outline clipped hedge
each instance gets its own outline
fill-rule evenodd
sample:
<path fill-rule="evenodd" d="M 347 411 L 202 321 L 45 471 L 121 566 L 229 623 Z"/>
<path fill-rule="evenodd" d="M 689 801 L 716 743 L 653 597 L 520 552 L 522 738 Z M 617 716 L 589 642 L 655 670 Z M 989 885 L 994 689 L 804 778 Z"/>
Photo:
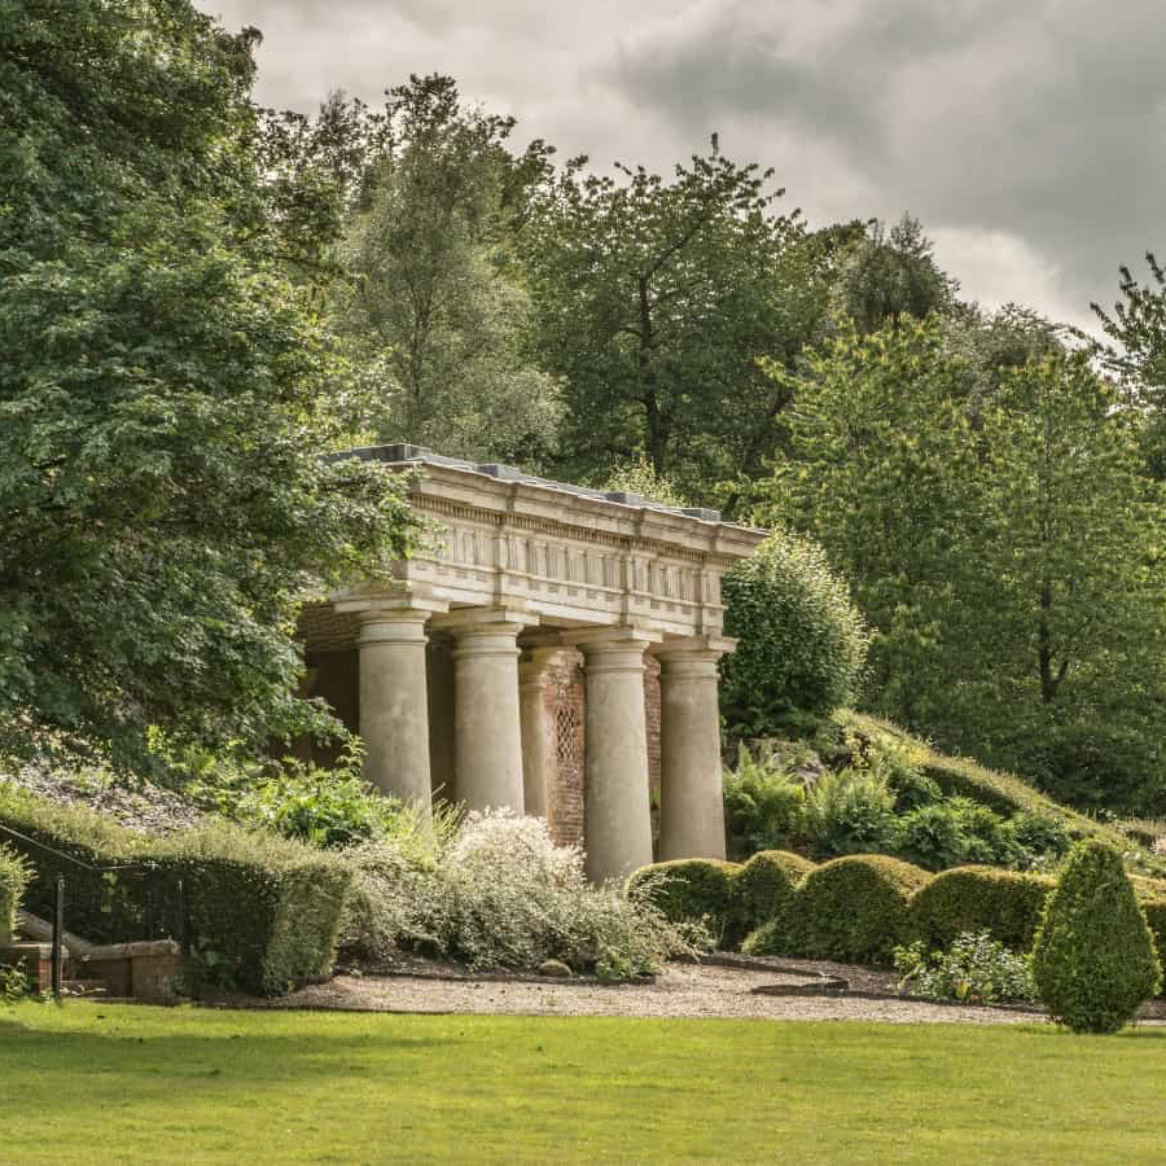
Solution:
<path fill-rule="evenodd" d="M 16 912 L 28 881 L 28 869 L 26 864 L 15 852 L 0 844 L 0 945 L 7 943 L 11 938 L 14 930 Z"/>
<path fill-rule="evenodd" d="M 736 908 L 735 877 L 741 868 L 736 864 L 712 859 L 681 859 L 652 864 L 635 872 L 629 877 L 626 890 L 629 897 L 650 895 L 653 902 L 666 917 L 675 922 L 703 920 L 719 947 L 732 942 L 735 929 L 734 916 Z"/>
<path fill-rule="evenodd" d="M 1055 884 L 1053 879 L 1043 876 L 984 867 L 968 866 L 941 872 L 915 893 L 910 903 L 910 922 L 913 935 L 933 948 L 946 950 L 960 934 L 987 932 L 997 941 L 1018 952 L 1031 950 L 1046 900 Z"/>
<path fill-rule="evenodd" d="M 13 846 L 30 862 L 34 873 L 25 898 L 29 911 L 47 918 L 52 913 L 57 875 L 66 881 L 66 927 L 97 944 L 187 936 L 191 950 L 190 970 L 193 983 L 215 982 L 262 994 L 278 994 L 330 970 L 350 873 L 338 859 L 293 842 L 218 822 L 165 840 L 112 825 L 87 807 L 57 805 L 0 782 L 0 821 L 39 843 L 95 867 L 133 864 L 137 869 L 104 873 L 82 869 L 38 845 L 13 840 Z"/>
<path fill-rule="evenodd" d="M 772 850 L 757 853 L 739 868 L 734 878 L 735 905 L 734 922 L 739 940 L 771 920 L 783 924 L 795 899 L 796 888 L 807 874 L 814 869 L 815 864 L 802 856 L 784 851 Z"/>
<path fill-rule="evenodd" d="M 798 888 L 791 908 L 788 935 L 789 949 L 781 954 L 864 963 L 884 964 L 889 961 L 894 947 L 910 939 L 910 900 L 932 877 L 925 871 L 906 862 L 884 856 L 857 855 L 835 859 L 811 871 Z"/>
<path fill-rule="evenodd" d="M 1118 851 L 1094 839 L 1076 846 L 1048 902 L 1034 947 L 1033 973 L 1040 996 L 1054 1019 L 1079 1032 L 1112 1033 L 1131 1021 L 1140 1005 L 1160 989 L 1162 978 L 1154 939 Z"/>

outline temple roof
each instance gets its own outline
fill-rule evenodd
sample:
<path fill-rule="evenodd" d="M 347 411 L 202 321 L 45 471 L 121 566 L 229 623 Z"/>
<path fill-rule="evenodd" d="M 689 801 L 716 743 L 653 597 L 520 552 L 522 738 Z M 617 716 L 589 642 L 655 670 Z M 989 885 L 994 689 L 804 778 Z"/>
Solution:
<path fill-rule="evenodd" d="M 519 482 L 580 497 L 685 516 L 708 522 L 722 522 L 720 511 L 699 507 L 670 507 L 633 493 L 593 489 L 529 474 L 515 467 L 495 462 L 479 462 L 445 456 L 420 446 L 404 443 L 396 443 L 352 449 L 335 456 L 380 461 L 397 465 L 424 464 L 479 473 L 502 481 Z"/>

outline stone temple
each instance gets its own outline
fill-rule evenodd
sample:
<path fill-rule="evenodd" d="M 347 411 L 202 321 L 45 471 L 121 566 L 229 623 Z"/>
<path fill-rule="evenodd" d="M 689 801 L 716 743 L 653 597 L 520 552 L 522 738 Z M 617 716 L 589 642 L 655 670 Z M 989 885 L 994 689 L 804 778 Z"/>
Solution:
<path fill-rule="evenodd" d="M 658 858 L 724 857 L 717 664 L 735 643 L 723 636 L 722 575 L 734 562 L 750 555 L 766 533 L 724 522 L 714 510 L 666 508 L 636 496 L 585 489 L 526 475 L 510 467 L 450 459 L 407 444 L 353 450 L 350 456 L 379 460 L 411 474 L 411 503 L 432 529 L 411 559 L 393 563 L 391 581 L 354 587 L 306 608 L 301 620 L 310 694 L 324 697 L 366 744 L 366 775 L 375 786 L 428 810 L 436 796 L 477 809 L 496 807 L 547 817 L 556 840 L 584 845 L 590 878 L 617 878 L 653 860 L 654 800 L 658 800 Z"/>

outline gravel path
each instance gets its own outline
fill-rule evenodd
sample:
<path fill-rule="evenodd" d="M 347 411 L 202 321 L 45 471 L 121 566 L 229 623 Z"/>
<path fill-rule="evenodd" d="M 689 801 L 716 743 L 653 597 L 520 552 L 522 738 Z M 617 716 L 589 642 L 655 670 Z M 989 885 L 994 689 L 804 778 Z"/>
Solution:
<path fill-rule="evenodd" d="M 553 980 L 535 982 L 494 979 L 440 979 L 407 975 L 354 977 L 347 974 L 259 1006 L 276 1008 L 431 1013 L 654 1017 L 702 1017 L 788 1020 L 856 1020 L 904 1023 L 951 1023 L 994 1024 L 1041 1023 L 1043 1018 L 1032 1013 L 979 1007 L 950 1006 L 910 1000 L 809 996 L 774 996 L 755 993 L 756 988 L 775 985 L 796 986 L 812 983 L 812 977 L 749 969 L 678 964 L 669 966 L 652 984 L 605 985 L 581 981 Z"/>

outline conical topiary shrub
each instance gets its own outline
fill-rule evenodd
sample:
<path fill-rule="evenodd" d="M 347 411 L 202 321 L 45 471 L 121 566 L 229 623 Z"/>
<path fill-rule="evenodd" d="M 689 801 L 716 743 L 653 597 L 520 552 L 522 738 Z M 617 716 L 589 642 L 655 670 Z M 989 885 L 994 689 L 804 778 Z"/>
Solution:
<path fill-rule="evenodd" d="M 1153 939 L 1119 854 L 1101 842 L 1090 840 L 1075 847 L 1055 890 L 1049 897 L 1035 943 L 1033 969 L 1038 992 L 1054 1019 L 1079 1032 L 1112 1033 L 1132 1019 L 1138 1007 L 1159 989 L 1161 975 Z"/>

